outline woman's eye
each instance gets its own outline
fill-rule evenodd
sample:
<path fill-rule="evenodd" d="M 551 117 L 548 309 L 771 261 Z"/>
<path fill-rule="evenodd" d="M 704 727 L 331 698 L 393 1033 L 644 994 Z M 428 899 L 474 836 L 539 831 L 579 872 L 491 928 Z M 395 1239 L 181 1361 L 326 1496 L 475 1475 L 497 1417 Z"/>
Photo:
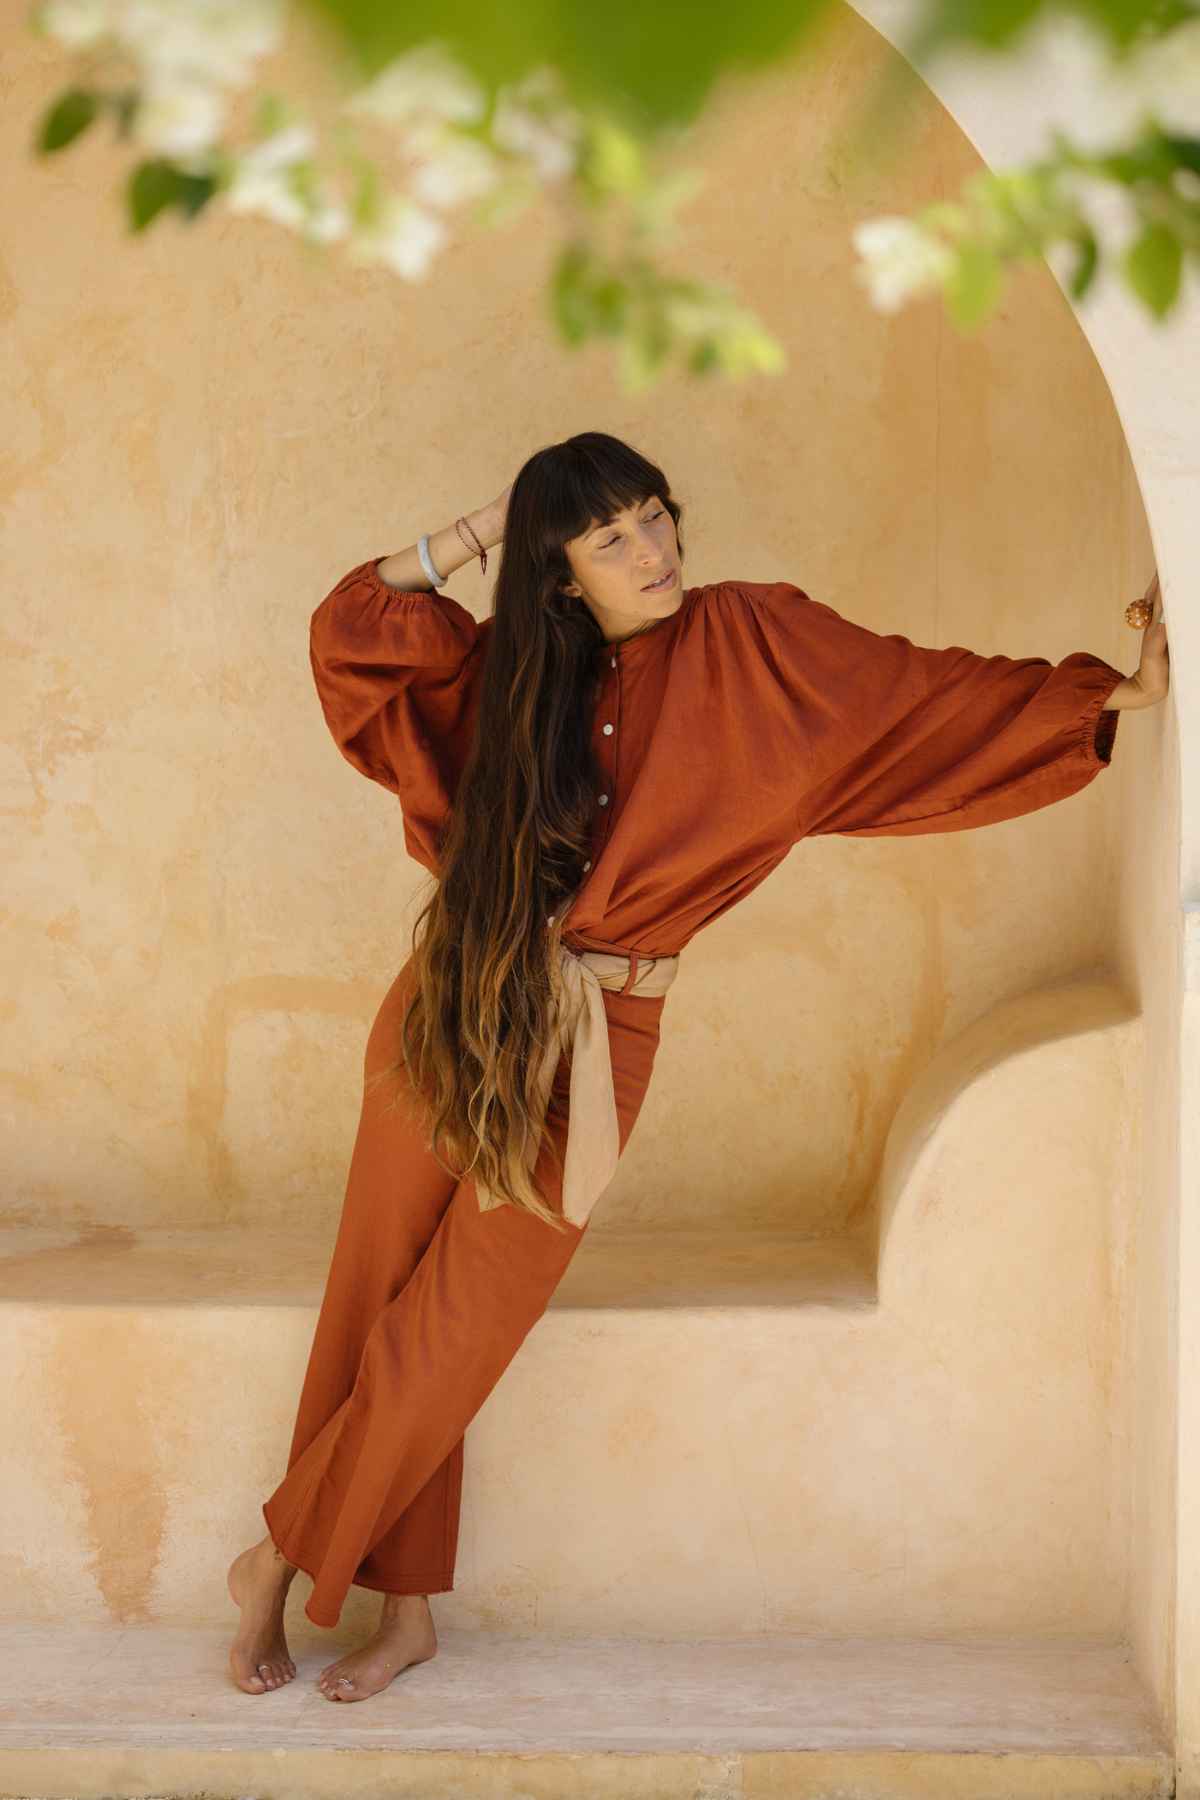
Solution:
<path fill-rule="evenodd" d="M 663 516 L 665 509 L 660 509 L 648 517 L 644 522 L 649 523 L 661 516 Z M 611 547 L 611 545 L 619 540 L 617 537 L 604 542 L 601 546 L 601 548 Z"/>

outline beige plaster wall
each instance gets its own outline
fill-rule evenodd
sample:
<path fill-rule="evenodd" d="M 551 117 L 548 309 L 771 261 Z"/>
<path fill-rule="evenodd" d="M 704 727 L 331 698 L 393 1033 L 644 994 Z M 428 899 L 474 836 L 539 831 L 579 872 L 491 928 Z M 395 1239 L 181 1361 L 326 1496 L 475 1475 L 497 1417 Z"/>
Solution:
<path fill-rule="evenodd" d="M 1118 845 L 1106 878 L 1114 893 L 1116 919 L 1111 968 L 1141 1008 L 1143 1061 L 1131 1127 L 1137 1142 L 1139 1178 L 1132 1190 L 1125 1265 L 1129 1299 L 1129 1356 L 1135 1396 L 1130 1438 L 1130 1631 L 1141 1671 L 1175 1737 L 1176 1580 L 1178 1559 L 1191 1560 L 1192 1535 L 1200 1520 L 1186 1525 L 1179 1512 L 1174 1449 L 1177 1421 L 1190 1436 L 1188 1415 L 1180 1419 L 1176 1353 L 1181 1281 L 1177 1206 L 1182 1094 L 1177 1050 L 1181 1031 L 1182 982 L 1177 906 L 1181 805 L 1177 718 L 1164 707 L 1122 721 L 1137 726 L 1128 736 L 1122 774 L 1127 789 Z M 1141 540 L 1145 521 L 1135 493 L 1127 495 L 1126 518 L 1135 542 Z M 1181 649 L 1173 657 L 1174 668 L 1184 667 Z"/>
<path fill-rule="evenodd" d="M 126 165 L 98 139 L 41 169 L 25 156 L 28 124 L 61 80 L 57 59 L 22 39 L 0 129 L 12 184 L 0 225 L 5 415 L 0 520 L 8 593 L 2 775 L 7 877 L 5 1218 L 11 1223 L 139 1227 L 237 1222 L 333 1230 L 357 1112 L 361 1055 L 372 1015 L 403 956 L 423 873 L 404 858 L 395 803 L 336 757 L 310 687 L 306 626 L 314 604 L 351 562 L 395 548 L 492 495 L 536 445 L 592 425 L 623 433 L 665 463 L 684 502 L 688 581 L 785 576 L 876 629 L 1022 656 L 1091 649 L 1128 669 L 1138 646 L 1120 615 L 1154 563 L 1141 497 L 1104 375 L 1051 276 L 1027 272 L 980 336 L 962 341 L 932 306 L 881 323 L 852 279 L 853 220 L 953 192 L 980 157 L 929 92 L 915 91 L 911 139 L 856 187 L 834 133 L 848 103 L 894 53 L 847 12 L 814 66 L 801 65 L 718 107 L 696 152 L 714 174 L 679 243 L 678 263 L 737 283 L 788 345 L 788 375 L 728 389 L 675 384 L 626 403 L 603 353 L 569 358 L 547 343 L 541 319 L 553 219 L 546 209 L 447 255 L 424 287 L 309 257 L 291 237 L 260 221 L 167 224 L 127 242 L 113 202 Z M 1114 1145 L 1112 1215 L 1087 1236 L 1089 1353 L 1125 1376 L 1109 1445 L 1094 1393 L 1071 1505 L 1116 1583 L 1097 1595 L 1094 1558 L 1052 1570 L 1067 1523 L 1041 1518 L 1037 1580 L 1013 1592 L 1021 1625 L 1053 1626 L 1022 1611 L 1049 1590 L 1081 1625 L 1128 1623 L 1155 1696 L 1170 1705 L 1175 1531 L 1173 1479 L 1178 988 L 1175 906 L 1179 820 L 1173 715 L 1123 717 L 1112 770 L 1062 806 L 984 831 L 908 840 L 813 840 L 691 947 L 667 1012 L 656 1082 L 596 1226 L 702 1224 L 869 1236 L 892 1117 L 941 1048 L 1000 1003 L 1072 974 L 1108 971 L 1144 1016 L 1089 1131 L 1074 1114 L 1080 1169 L 1092 1181 Z M 853 1443 L 851 1402 L 887 1406 L 879 1359 L 852 1392 L 835 1372 L 829 1405 Z M 957 1276 L 967 1291 L 991 1255 L 959 1183 L 957 1226 L 976 1247 Z M 1006 1149 L 1023 1117 L 999 1092 L 978 1113 Z M 1064 1311 L 1076 1303 L 1070 1248 L 1035 1206 L 1029 1214 L 1060 1257 Z M 488 588 L 465 569 L 450 590 L 483 613 Z M 996 1386 L 1010 1444 L 1020 1442 L 1019 1395 Z M 963 1593 L 963 1624 L 989 1613 L 986 1581 Z M 862 1594 L 862 1628 L 881 1616 L 879 1587 Z M 1096 1285 L 1106 1269 L 1121 1276 L 1108 1309 Z M 1070 1190 L 1081 1241 L 1089 1191 Z M 984 1374 L 961 1403 L 988 1406 Z M 795 1428 L 813 1419 L 801 1384 Z"/>
<path fill-rule="evenodd" d="M 848 99 L 891 52 L 849 13 L 815 65 L 780 73 L 748 110 L 734 91 L 704 128 L 700 152 L 717 172 L 678 249 L 680 263 L 738 280 L 788 346 L 789 373 L 739 387 L 674 387 L 625 403 L 603 353 L 567 359 L 534 330 L 550 246 L 546 211 L 447 255 L 425 286 L 321 262 L 266 222 L 214 220 L 125 242 L 110 196 L 121 165 L 98 141 L 41 170 L 19 156 L 21 125 L 57 72 L 27 52 L 4 130 L 18 198 L 5 214 L 3 276 L 11 419 L 2 508 L 10 594 L 4 772 L 10 846 L 9 1219 L 181 1224 L 244 1220 L 332 1224 L 340 1201 L 368 1022 L 403 956 L 422 872 L 404 856 L 395 802 L 343 763 L 326 736 L 307 670 L 307 617 L 344 568 L 488 498 L 537 444 L 591 425 L 619 431 L 662 460 L 684 502 L 688 581 L 786 576 L 866 624 L 926 641 L 1056 659 L 1080 647 L 1130 665 L 1136 641 L 1120 612 L 1150 566 L 1136 487 L 1105 382 L 1050 276 L 1029 274 L 978 338 L 961 341 L 931 306 L 880 324 L 852 278 L 852 219 L 953 189 L 978 158 L 928 94 L 905 150 L 855 190 L 832 144 Z M 1154 729 L 1124 718 L 1113 768 L 1072 801 L 989 830 L 917 840 L 808 841 L 750 899 L 693 943 L 667 1011 L 661 1067 L 600 1222 L 782 1224 L 835 1233 L 867 1206 L 893 1110 L 937 1045 L 996 1001 L 1055 975 L 1108 961 L 1118 940 L 1122 830 Z M 451 591 L 482 613 L 489 595 L 475 568 L 452 579 Z"/>
<path fill-rule="evenodd" d="M 1194 771 L 1193 615 L 1186 598 L 1200 540 L 1195 497 L 1200 331 L 1194 306 L 1179 307 L 1167 324 L 1152 320 L 1118 282 L 1102 280 L 1077 310 L 1078 327 L 1097 353 L 1137 465 L 1139 484 L 1124 484 L 1124 540 L 1134 551 L 1138 585 L 1149 547 L 1160 570 L 1172 652 L 1172 691 L 1165 706 L 1138 718 L 1136 749 L 1127 735 L 1118 764 L 1127 786 L 1116 856 L 1107 874 L 1117 907 L 1113 968 L 1142 1012 L 1141 1069 L 1126 1127 L 1132 1176 L 1127 1207 L 1118 1206 L 1114 1244 L 1128 1311 L 1130 1539 L 1128 1629 L 1137 1668 L 1176 1748 L 1179 1797 L 1200 1795 L 1199 1583 L 1197 1455 L 1189 1422 L 1195 1416 L 1196 1308 L 1188 1301 L 1199 1265 L 1193 1226 L 1200 1062 L 1184 999 L 1197 988 L 1195 878 L 1200 840 Z M 1118 128 L 1102 66 L 1083 31 L 1060 18 L 1043 24 L 1003 59 L 965 52 L 938 58 L 923 76 L 990 167 L 1005 168 L 1037 157 L 1052 126 L 1087 144 L 1109 141 Z M 910 42 L 919 8 L 909 0 L 859 0 L 859 9 L 893 46 Z M 1153 547 L 1147 545 L 1147 512 L 1153 525 Z"/>

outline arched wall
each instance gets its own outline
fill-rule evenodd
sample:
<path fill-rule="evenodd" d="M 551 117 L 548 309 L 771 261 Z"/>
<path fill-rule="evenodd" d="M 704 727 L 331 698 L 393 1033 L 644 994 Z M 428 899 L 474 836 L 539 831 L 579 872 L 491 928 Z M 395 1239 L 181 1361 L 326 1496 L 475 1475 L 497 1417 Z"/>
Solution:
<path fill-rule="evenodd" d="M 154 1223 L 331 1220 L 344 1176 L 365 1029 L 393 971 L 415 887 L 390 802 L 335 761 L 312 697 L 304 628 L 324 585 L 357 561 L 486 499 L 534 444 L 593 423 L 629 434 L 696 483 L 688 551 L 694 580 L 788 575 L 877 627 L 1019 653 L 1132 655 L 1136 640 L 1109 611 L 1107 509 L 1124 506 L 1104 385 L 1037 292 L 994 351 L 963 354 L 927 313 L 887 333 L 851 308 L 842 168 L 821 158 L 828 121 L 862 69 L 858 56 L 820 69 L 805 96 L 783 80 L 747 128 L 742 107 L 713 122 L 722 160 L 685 257 L 760 294 L 795 350 L 790 382 L 618 405 L 607 356 L 575 364 L 567 408 L 557 350 L 531 331 L 548 231 L 536 212 L 501 235 L 457 246 L 428 283 L 398 295 L 391 279 L 306 265 L 292 239 L 248 220 L 152 233 L 132 247 L 97 196 L 114 191 L 125 160 L 109 145 L 43 170 L 24 159 L 24 122 L 57 87 L 57 54 L 33 48 L 7 121 L 21 201 L 5 211 L 4 297 L 19 358 L 5 513 L 14 546 L 13 673 L 23 687 L 8 770 L 25 843 L 17 901 L 28 948 L 13 1022 L 21 1059 L 11 1089 L 22 1161 L 13 1221 L 92 1220 L 123 1234 Z M 1196 1600 L 1174 1569 L 1195 1568 L 1196 1471 L 1184 1464 L 1175 1536 L 1174 1421 L 1193 1414 L 1195 1345 L 1180 1348 L 1181 1404 L 1176 1402 L 1176 1280 L 1195 1286 L 1196 1251 L 1173 1237 L 1198 1146 L 1176 1143 L 1181 1092 L 1195 1096 L 1195 1051 L 1180 1051 L 1183 928 L 1173 791 L 1130 816 L 1128 781 L 1187 716 L 1188 620 L 1171 607 L 1190 551 L 1188 438 L 1184 322 L 1165 340 L 1114 295 L 1080 319 L 1110 382 L 1141 476 L 1165 583 L 1176 676 L 1171 706 L 1122 720 L 1116 770 L 1070 806 L 1002 830 L 903 844 L 814 845 L 694 948 L 642 1132 L 607 1209 L 693 1223 L 709 1203 L 762 1223 L 763 1168 L 789 1172 L 779 1208 L 833 1198 L 824 1226 L 839 1225 L 870 1170 L 847 1195 L 824 1179 L 844 1138 L 859 1144 L 887 1120 L 875 1089 L 881 1016 L 908 1055 L 1009 993 L 1118 944 L 1151 1040 L 1141 1249 L 1132 1618 L 1146 1679 L 1170 1710 L 1172 1670 L 1197 1667 Z M 1001 99 L 974 75 L 963 92 L 933 90 L 990 163 L 1022 154 L 1037 136 L 1030 76 Z M 1044 489 L 1077 496 L 1088 478 L 1101 485 L 1065 547 Z M 1058 395 L 1087 413 L 1024 438 L 1056 376 Z M 916 175 L 886 167 L 879 185 L 898 205 L 915 204 Z M 939 119 L 926 147 L 943 172 L 959 148 Z M 450 590 L 479 606 L 487 595 L 469 567 Z M 1180 1745 L 1200 1738 L 1180 1677 Z M 688 1136 L 685 1085 L 697 1088 L 701 1128 Z M 836 1080 L 846 1044 L 872 1051 Z"/>
<path fill-rule="evenodd" d="M 1132 731 L 1162 733 L 1161 781 L 1124 846 L 1128 886 L 1149 876 L 1141 899 L 1123 909 L 1122 972 L 1143 1008 L 1147 1051 L 1142 1127 L 1142 1199 L 1136 1245 L 1135 1414 L 1138 1421 L 1131 1512 L 1129 1627 L 1141 1669 L 1176 1743 L 1179 1800 L 1200 1794 L 1200 1442 L 1188 1423 L 1200 1417 L 1200 1236 L 1195 1198 L 1200 1180 L 1200 619 L 1187 601 L 1200 553 L 1200 430 L 1200 311 L 1193 285 L 1170 323 L 1157 326 L 1114 278 L 1102 279 L 1075 312 L 1112 392 L 1139 481 L 1161 579 L 1171 652 L 1172 692 L 1165 707 L 1124 720 L 1126 756 Z M 1053 123 L 1086 143 L 1113 141 L 1123 126 L 1094 55 L 1081 35 L 1059 22 L 1041 26 L 1018 55 L 953 54 L 918 72 L 990 166 L 999 169 L 1041 154 Z M 903 0 L 857 0 L 856 11 L 899 50 L 909 36 L 915 11 Z"/>

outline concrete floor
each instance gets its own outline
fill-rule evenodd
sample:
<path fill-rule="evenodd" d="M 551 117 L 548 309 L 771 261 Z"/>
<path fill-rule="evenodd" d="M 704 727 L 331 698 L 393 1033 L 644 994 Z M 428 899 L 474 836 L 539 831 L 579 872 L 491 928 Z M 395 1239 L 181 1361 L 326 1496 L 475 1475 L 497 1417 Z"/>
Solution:
<path fill-rule="evenodd" d="M 987 1642 L 753 1637 L 682 1642 L 604 1638 L 565 1641 L 440 1629 L 440 1652 L 367 1702 L 335 1706 L 312 1686 L 319 1669 L 346 1648 L 340 1635 L 297 1624 L 289 1636 L 299 1675 L 289 1686 L 257 1697 L 241 1693 L 226 1673 L 227 1632 L 157 1626 L 76 1628 L 25 1624 L 6 1632 L 0 1663 L 0 1794 L 45 1796 L 228 1795 L 239 1800 L 298 1800 L 317 1795 L 508 1795 L 525 1800 L 573 1795 L 738 1800 L 769 1796 L 880 1800 L 885 1796 L 1055 1797 L 1167 1796 L 1172 1788 L 1171 1757 L 1123 1646 L 1077 1640 Z"/>

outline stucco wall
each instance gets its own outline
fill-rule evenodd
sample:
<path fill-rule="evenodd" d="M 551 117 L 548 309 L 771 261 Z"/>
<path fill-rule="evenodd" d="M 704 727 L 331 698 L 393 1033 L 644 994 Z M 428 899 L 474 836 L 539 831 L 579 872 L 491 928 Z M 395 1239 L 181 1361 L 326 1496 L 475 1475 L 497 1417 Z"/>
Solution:
<path fill-rule="evenodd" d="M 1048 273 L 1025 278 L 984 333 L 964 342 L 930 306 L 881 324 L 852 278 L 849 227 L 862 210 L 912 206 L 976 166 L 976 153 L 928 95 L 906 153 L 855 190 L 830 145 L 846 102 L 887 51 L 868 27 L 849 18 L 818 68 L 782 74 L 759 98 L 752 132 L 733 93 L 704 128 L 704 155 L 717 172 L 678 258 L 715 276 L 730 266 L 788 346 L 788 375 L 739 387 L 673 387 L 626 406 L 601 353 L 569 361 L 528 326 L 539 305 L 549 222 L 545 212 L 449 255 L 424 287 L 308 260 L 290 237 L 262 222 L 211 222 L 122 243 L 99 143 L 42 171 L 20 163 L 20 204 L 6 218 L 10 344 L 22 367 L 4 496 L 14 697 L 6 728 L 14 935 L 11 1219 L 186 1224 L 238 1219 L 321 1223 L 337 1215 L 367 1024 L 404 954 L 422 871 L 404 857 L 395 801 L 343 763 L 324 731 L 306 663 L 308 614 L 344 569 L 484 501 L 538 444 L 590 425 L 620 431 L 662 460 L 685 504 L 686 580 L 787 577 L 874 629 L 1052 660 L 1080 648 L 1128 662 L 1136 642 L 1120 611 L 1150 567 L 1136 488 L 1105 380 Z M 996 828 L 923 840 L 809 840 L 746 902 L 694 943 L 670 1003 L 657 1079 L 604 1211 L 610 1221 L 786 1223 L 835 1232 L 867 1202 L 894 1107 L 936 1045 L 999 998 L 1110 954 L 1116 940 L 1118 847 L 1148 733 L 1123 719 L 1113 768 L 1072 801 Z M 482 613 L 489 593 L 473 564 L 448 589 Z"/>
<path fill-rule="evenodd" d="M 1 224 L 7 422 L 0 528 L 9 580 L 3 778 L 8 824 L 7 1221 L 37 1225 L 183 1226 L 241 1222 L 333 1231 L 355 1122 L 365 1033 L 405 951 L 423 872 L 405 859 L 395 802 L 336 756 L 311 689 L 306 633 L 310 611 L 343 570 L 491 498 L 536 445 L 592 425 L 624 434 L 663 462 L 685 504 L 686 580 L 788 577 L 857 620 L 925 642 L 1054 659 L 1085 648 L 1132 669 L 1139 641 L 1120 616 L 1154 565 L 1140 490 L 1105 373 L 1049 272 L 1026 272 L 983 333 L 963 341 L 932 305 L 881 322 L 853 279 L 849 228 L 857 218 L 953 193 L 981 156 L 930 92 L 914 89 L 910 140 L 857 179 L 835 134 L 845 110 L 893 52 L 864 22 L 846 13 L 817 61 L 725 98 L 705 124 L 697 152 L 713 172 L 675 256 L 751 296 L 789 348 L 787 376 L 734 387 L 672 384 L 626 403 L 603 352 L 570 358 L 546 339 L 541 297 L 556 220 L 548 208 L 447 254 L 424 287 L 308 257 L 292 238 L 259 221 L 169 223 L 126 241 L 114 199 L 127 164 L 98 138 L 43 168 L 25 156 L 26 121 L 55 86 L 54 58 L 23 43 L 1 129 L 14 184 Z M 680 1223 L 838 1232 L 869 1220 L 892 1115 L 938 1049 L 1000 1002 L 1077 971 L 1113 972 L 1145 1019 L 1146 1067 L 1126 1088 L 1127 1180 L 1112 1213 L 1129 1306 L 1089 1315 L 1131 1371 L 1128 1539 L 1111 1545 L 1146 1677 L 1169 1706 L 1175 1536 L 1173 1476 L 1178 984 L 1178 777 L 1171 709 L 1122 718 L 1112 768 L 1073 800 L 1002 826 L 939 838 L 804 843 L 760 890 L 691 945 L 668 1007 L 656 1081 L 596 1227 L 643 1224 L 668 1233 Z M 488 587 L 467 568 L 449 590 L 482 614 Z M 998 1104 L 985 1111 L 1001 1148 L 1021 1124 Z"/>

